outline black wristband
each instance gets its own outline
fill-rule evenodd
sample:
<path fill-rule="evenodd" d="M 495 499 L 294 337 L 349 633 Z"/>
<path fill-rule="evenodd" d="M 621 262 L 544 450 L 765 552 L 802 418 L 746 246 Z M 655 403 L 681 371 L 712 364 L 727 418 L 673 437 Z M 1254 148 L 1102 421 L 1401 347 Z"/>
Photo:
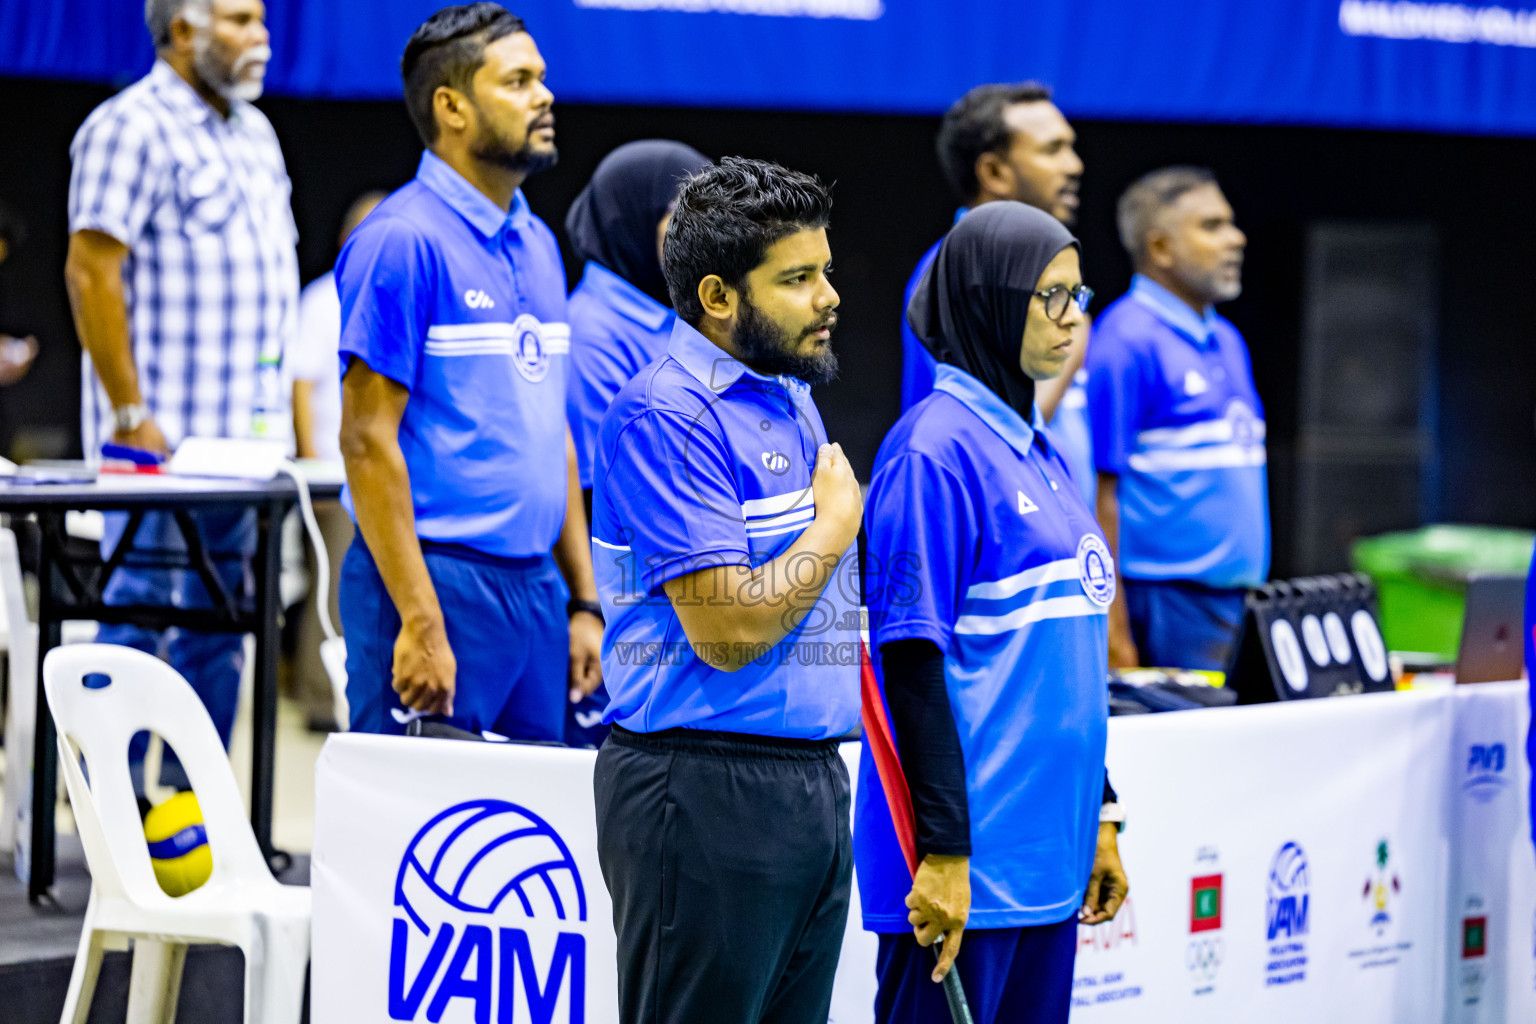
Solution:
<path fill-rule="evenodd" d="M 567 613 L 568 619 L 579 612 L 585 612 L 596 616 L 600 621 L 604 621 L 601 604 L 595 601 L 572 598 L 567 602 Z"/>

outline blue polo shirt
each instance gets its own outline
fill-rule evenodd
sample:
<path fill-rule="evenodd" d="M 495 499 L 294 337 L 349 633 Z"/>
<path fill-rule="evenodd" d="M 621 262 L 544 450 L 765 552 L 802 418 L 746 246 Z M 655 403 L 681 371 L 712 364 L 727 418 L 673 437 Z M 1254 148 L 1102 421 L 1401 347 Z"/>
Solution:
<path fill-rule="evenodd" d="M 1112 304 L 1095 322 L 1086 362 L 1094 459 L 1100 471 L 1117 474 L 1120 509 L 1120 566 L 1127 579 L 1185 580 L 1222 588 L 1253 586 L 1267 578 L 1270 548 L 1264 413 L 1254 382 L 1246 344 L 1235 327 L 1208 307 L 1201 316 L 1159 284 L 1137 274 L 1129 293 Z"/>
<path fill-rule="evenodd" d="M 1080 369 L 1060 402 L 1049 426 L 1068 462 L 1078 489 L 1085 495 L 1090 508 L 1094 508 L 1096 500 L 1096 477 L 1093 460 L 1090 423 L 1087 412 L 1086 376 Z M 934 388 L 937 363 L 933 355 L 911 329 L 906 314 L 918 285 L 935 260 L 943 238 L 923 253 L 904 290 L 901 322 L 902 358 L 901 411 L 905 412 L 931 394 Z M 955 215 L 956 224 L 970 210 L 962 207 Z"/>
<path fill-rule="evenodd" d="M 933 355 L 911 328 L 907 315 L 914 294 L 923 277 L 934 262 L 943 240 L 943 237 L 928 249 L 919 260 L 904 290 L 901 314 L 902 364 L 901 409 L 903 413 L 929 396 L 933 392 L 937 362 Z M 967 211 L 963 207 L 956 215 L 956 223 Z"/>
<path fill-rule="evenodd" d="M 531 212 L 520 190 L 505 213 L 437 156 L 424 152 L 415 178 L 384 200 L 347 241 L 336 266 L 336 279 L 342 307 L 341 372 L 354 357 L 410 391 L 398 437 L 409 472 L 418 536 L 426 540 L 464 545 L 495 556 L 547 555 L 559 534 L 566 507 L 566 364 L 570 343 L 563 267 L 552 231 Z M 352 510 L 349 488 L 342 501 Z"/>
<path fill-rule="evenodd" d="M 593 473 L 593 563 L 606 622 L 601 666 L 610 698 L 605 720 L 642 733 L 684 727 L 792 738 L 823 739 L 845 734 L 859 722 L 859 591 L 856 550 L 850 548 L 814 606 L 782 641 L 733 674 L 716 670 L 697 658 L 662 587 L 666 581 L 713 565 L 761 565 L 788 549 L 816 516 L 810 476 L 826 432 L 807 385 L 795 378 L 761 376 L 733 358 L 682 320 L 675 320 L 667 356 L 647 366 L 621 389 L 602 422 Z M 698 594 L 701 600 L 761 600 L 750 590 L 739 595 Z"/>
<path fill-rule="evenodd" d="M 568 298 L 571 333 L 571 370 L 568 384 L 567 413 L 577 450 L 581 487 L 592 487 L 592 461 L 602 417 L 621 388 L 642 368 L 665 354 L 675 314 L 630 283 L 595 262 L 587 262 L 582 280 Z"/>
<path fill-rule="evenodd" d="M 1062 396 L 1049 426 L 1051 435 L 1072 471 L 1074 482 L 1090 510 L 1096 510 L 1097 480 L 1093 459 L 1091 426 L 1088 415 L 1087 372 L 1085 368 L 1079 368 Z"/>
<path fill-rule="evenodd" d="M 1026 927 L 1057 923 L 1072 917 L 1081 905 L 1096 846 L 1107 728 L 1107 612 L 1116 588 L 1115 566 L 1094 518 L 1070 479 L 1067 464 L 1048 431 L 1027 422 L 980 382 L 952 366 L 939 365 L 935 393 L 901 417 L 880 448 L 866 506 L 868 606 L 874 649 L 896 640 L 927 639 L 943 650 L 946 683 L 963 753 L 971 826 L 971 928 Z M 864 751 L 855 817 L 855 860 L 866 929 L 888 933 L 910 931 L 904 900 L 911 886 L 871 755 Z"/>

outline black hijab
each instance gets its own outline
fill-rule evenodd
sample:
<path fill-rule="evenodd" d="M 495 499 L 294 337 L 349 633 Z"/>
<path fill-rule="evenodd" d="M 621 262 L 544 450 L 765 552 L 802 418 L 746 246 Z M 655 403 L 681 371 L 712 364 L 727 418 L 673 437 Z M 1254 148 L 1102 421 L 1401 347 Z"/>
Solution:
<path fill-rule="evenodd" d="M 1032 421 L 1036 385 L 1020 368 L 1020 353 L 1030 300 L 1048 263 L 1066 248 L 1079 243 L 1061 223 L 1047 213 L 1013 200 L 986 203 L 965 215 L 945 237 L 935 259 L 918 286 L 907 309 L 908 324 L 940 362 L 951 364 L 978 379 L 1028 421 Z"/>
<path fill-rule="evenodd" d="M 569 210 L 565 223 L 566 231 L 578 255 L 613 272 L 665 306 L 671 306 L 658 257 L 657 226 L 676 198 L 681 180 L 711 165 L 711 161 L 689 146 L 668 140 L 643 140 L 625 144 L 606 155 Z"/>

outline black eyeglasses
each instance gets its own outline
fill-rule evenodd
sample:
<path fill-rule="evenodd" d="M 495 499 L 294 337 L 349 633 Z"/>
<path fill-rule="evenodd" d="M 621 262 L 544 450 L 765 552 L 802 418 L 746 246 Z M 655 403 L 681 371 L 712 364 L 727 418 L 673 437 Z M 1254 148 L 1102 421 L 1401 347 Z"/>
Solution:
<path fill-rule="evenodd" d="M 1094 294 L 1093 289 L 1080 284 L 1072 287 L 1057 285 L 1045 291 L 1036 291 L 1031 294 L 1043 299 L 1047 317 L 1053 321 L 1060 323 L 1068 309 L 1069 303 L 1075 303 L 1080 312 L 1086 312 Z"/>

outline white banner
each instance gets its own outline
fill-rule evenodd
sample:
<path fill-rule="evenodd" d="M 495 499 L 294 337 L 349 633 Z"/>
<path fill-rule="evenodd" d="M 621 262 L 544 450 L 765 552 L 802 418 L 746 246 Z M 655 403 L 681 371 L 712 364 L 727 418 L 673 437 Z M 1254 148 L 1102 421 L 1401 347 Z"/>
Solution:
<path fill-rule="evenodd" d="M 1529 840 L 1523 685 L 1461 687 L 1457 692 L 1385 694 L 1119 719 L 1110 722 L 1109 769 L 1131 817 L 1121 844 L 1133 895 L 1114 923 L 1081 929 L 1074 993 L 1073 1024 L 1228 1021 L 1281 1024 L 1536 1021 L 1536 863 Z M 326 743 L 317 779 L 312 1003 L 317 1024 L 397 1021 L 610 1024 L 616 1020 L 616 954 L 610 904 L 596 859 L 591 751 L 338 734 Z M 856 887 L 830 1018 L 836 1024 L 867 1024 L 873 1017 L 875 938 L 860 929 Z"/>
<path fill-rule="evenodd" d="M 1129 910 L 1114 922 L 1081 931 L 1072 1013 L 1075 1024 L 1126 1022 L 1379 1022 L 1438 1021 L 1443 999 L 1440 953 L 1445 914 L 1447 857 L 1445 768 L 1450 728 L 1447 694 L 1396 693 L 1112 720 L 1107 762 L 1130 818 L 1120 844 L 1132 891 Z"/>
<path fill-rule="evenodd" d="M 338 733 L 327 741 L 317 767 L 316 833 L 312 864 L 313 910 L 312 1015 L 317 1024 L 382 1024 L 394 1021 L 563 1024 L 616 1021 L 615 945 L 610 902 L 597 862 L 595 817 L 591 782 L 595 751 Z"/>
<path fill-rule="evenodd" d="M 1530 841 L 1530 769 L 1523 751 L 1530 717 L 1526 686 L 1523 682 L 1461 686 L 1456 693 L 1454 738 L 1450 762 L 1452 786 L 1452 867 L 1448 929 L 1446 934 L 1447 1008 L 1445 1020 L 1454 1024 L 1503 1024 L 1507 1021 L 1536 1022 L 1536 861 Z"/>

